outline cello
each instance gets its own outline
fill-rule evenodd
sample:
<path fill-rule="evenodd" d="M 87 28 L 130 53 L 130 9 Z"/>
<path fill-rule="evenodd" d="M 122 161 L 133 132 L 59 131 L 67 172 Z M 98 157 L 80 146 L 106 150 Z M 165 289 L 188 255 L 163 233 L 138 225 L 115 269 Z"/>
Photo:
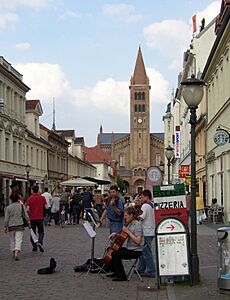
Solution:
<path fill-rule="evenodd" d="M 112 244 L 107 250 L 106 254 L 105 254 L 103 259 L 105 264 L 109 264 L 111 262 L 112 258 L 112 254 L 115 250 L 115 252 L 119 250 L 127 238 L 128 236 L 129 235 L 122 230 L 116 237 L 115 240 Z"/>

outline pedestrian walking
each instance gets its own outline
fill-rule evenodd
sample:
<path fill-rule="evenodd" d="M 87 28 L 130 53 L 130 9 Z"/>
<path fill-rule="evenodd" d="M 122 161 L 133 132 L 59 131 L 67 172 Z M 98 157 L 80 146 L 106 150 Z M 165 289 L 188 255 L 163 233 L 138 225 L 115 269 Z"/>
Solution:
<path fill-rule="evenodd" d="M 82 202 L 83 204 L 82 196 L 80 194 L 79 190 L 76 190 L 76 191 L 71 200 L 70 204 L 72 208 L 73 221 L 73 225 L 75 225 L 76 224 L 76 220 L 77 218 L 77 223 L 78 225 L 80 221 L 80 216 L 82 209 Z"/>
<path fill-rule="evenodd" d="M 148 190 L 144 190 L 141 194 L 140 199 L 142 203 L 141 210 L 142 212 L 140 216 L 139 214 L 139 218 L 142 222 L 144 239 L 144 247 L 143 252 L 139 260 L 138 271 L 144 275 L 146 275 L 150 277 L 155 277 L 156 271 L 155 265 L 152 252 L 152 242 L 155 234 L 155 230 L 154 207 L 154 203 L 150 200 L 152 200 L 152 195 L 150 191 Z"/>
<path fill-rule="evenodd" d="M 48 188 L 46 187 L 45 186 L 44 193 L 41 195 L 45 197 L 48 208 L 46 211 L 44 220 L 45 224 L 46 225 L 50 226 L 51 218 L 51 213 L 52 199 L 52 195 L 48 192 Z"/>
<path fill-rule="evenodd" d="M 51 214 L 51 218 L 53 218 L 56 226 L 57 225 L 59 224 L 59 218 L 60 202 L 60 198 L 58 194 L 56 194 L 52 199 Z"/>
<path fill-rule="evenodd" d="M 37 249 L 38 247 L 41 252 L 45 252 L 42 246 L 43 245 L 44 233 L 44 223 L 43 225 L 44 217 L 44 213 L 45 209 L 48 209 L 48 206 L 45 197 L 41 195 L 38 193 L 39 189 L 38 186 L 33 186 L 32 189 L 32 194 L 28 199 L 26 204 L 31 223 L 31 226 L 35 234 L 37 229 L 38 233 L 38 243 L 35 243 L 32 238 L 32 236 L 30 239 L 33 247 L 32 251 L 37 253 Z"/>
<path fill-rule="evenodd" d="M 24 229 L 23 220 L 23 216 L 26 219 L 29 225 L 29 229 L 31 227 L 29 217 L 25 208 L 24 205 L 19 203 L 19 196 L 16 194 L 11 194 L 10 198 L 12 202 L 13 203 L 6 207 L 4 223 L 6 233 L 9 232 L 10 240 L 10 250 L 12 251 L 13 257 L 17 262 L 19 259 L 19 254 L 21 250 L 22 246 Z"/>
<path fill-rule="evenodd" d="M 102 194 L 101 195 L 101 190 L 96 190 L 94 195 L 93 197 L 94 203 L 96 207 L 96 209 L 98 213 L 99 218 L 101 218 L 103 212 L 103 208 L 104 198 Z"/>

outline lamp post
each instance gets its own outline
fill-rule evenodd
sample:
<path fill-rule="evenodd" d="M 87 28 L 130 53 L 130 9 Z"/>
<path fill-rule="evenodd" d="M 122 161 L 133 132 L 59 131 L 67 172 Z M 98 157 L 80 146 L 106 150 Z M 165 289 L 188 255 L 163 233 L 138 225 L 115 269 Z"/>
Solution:
<path fill-rule="evenodd" d="M 190 119 L 189 123 L 191 124 L 191 231 L 190 229 L 191 237 L 191 248 L 190 252 L 191 258 L 191 271 L 192 285 L 195 285 L 199 283 L 199 260 L 197 252 L 197 234 L 196 211 L 196 171 L 195 158 L 196 154 L 195 147 L 195 137 L 196 139 L 195 130 L 197 119 L 196 110 L 203 97 L 204 89 L 205 82 L 195 78 L 195 75 L 192 75 L 190 78 L 180 84 L 184 87 L 183 88 L 182 95 L 186 104 L 187 104 L 190 111 Z"/>
<path fill-rule="evenodd" d="M 165 150 L 165 155 L 168 161 L 167 165 L 168 167 L 168 184 L 172 183 L 171 182 L 170 179 L 170 171 L 171 159 L 173 158 L 174 154 L 174 149 L 169 145 Z"/>
<path fill-rule="evenodd" d="M 26 192 L 26 198 L 30 197 L 29 196 L 29 174 L 31 170 L 31 167 L 28 163 L 25 167 L 27 177 Z"/>

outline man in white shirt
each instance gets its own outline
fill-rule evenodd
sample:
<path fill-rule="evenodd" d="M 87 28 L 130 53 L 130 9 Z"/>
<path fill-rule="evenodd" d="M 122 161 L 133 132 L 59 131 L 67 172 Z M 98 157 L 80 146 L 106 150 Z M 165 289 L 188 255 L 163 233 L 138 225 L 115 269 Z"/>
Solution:
<path fill-rule="evenodd" d="M 152 241 L 154 237 L 155 233 L 155 228 L 154 207 L 154 203 L 150 201 L 152 200 L 152 195 L 150 191 L 148 190 L 144 190 L 141 195 L 140 198 L 142 204 L 141 209 L 142 213 L 139 217 L 139 218 L 142 222 L 143 231 L 144 239 L 144 248 L 141 256 L 139 260 L 138 271 L 144 275 L 148 276 L 149 277 L 155 277 L 156 273 L 156 270 L 153 257 L 152 250 Z"/>
<path fill-rule="evenodd" d="M 45 192 L 41 195 L 45 197 L 47 204 L 48 208 L 46 214 L 46 216 L 44 220 L 46 226 L 48 223 L 48 226 L 50 226 L 51 218 L 51 211 L 52 201 L 52 197 L 50 193 L 49 194 L 48 189 L 46 186 L 44 190 Z"/>

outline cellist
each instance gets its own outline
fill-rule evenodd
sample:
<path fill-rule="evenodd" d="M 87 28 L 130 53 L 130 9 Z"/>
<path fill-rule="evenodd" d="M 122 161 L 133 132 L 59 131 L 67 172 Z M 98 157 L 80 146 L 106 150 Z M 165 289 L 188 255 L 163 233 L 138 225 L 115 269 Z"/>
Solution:
<path fill-rule="evenodd" d="M 137 214 L 136 209 L 132 207 L 129 207 L 125 209 L 124 217 L 127 225 L 123 227 L 122 231 L 128 235 L 127 239 L 127 243 L 126 247 L 122 247 L 117 251 L 112 251 L 112 259 L 109 265 L 109 267 L 112 272 L 113 273 L 106 276 L 113 278 L 113 281 L 126 281 L 127 279 L 122 262 L 122 259 L 134 259 L 139 257 L 142 253 L 143 248 L 144 244 L 143 233 L 141 223 L 137 219 Z"/>

